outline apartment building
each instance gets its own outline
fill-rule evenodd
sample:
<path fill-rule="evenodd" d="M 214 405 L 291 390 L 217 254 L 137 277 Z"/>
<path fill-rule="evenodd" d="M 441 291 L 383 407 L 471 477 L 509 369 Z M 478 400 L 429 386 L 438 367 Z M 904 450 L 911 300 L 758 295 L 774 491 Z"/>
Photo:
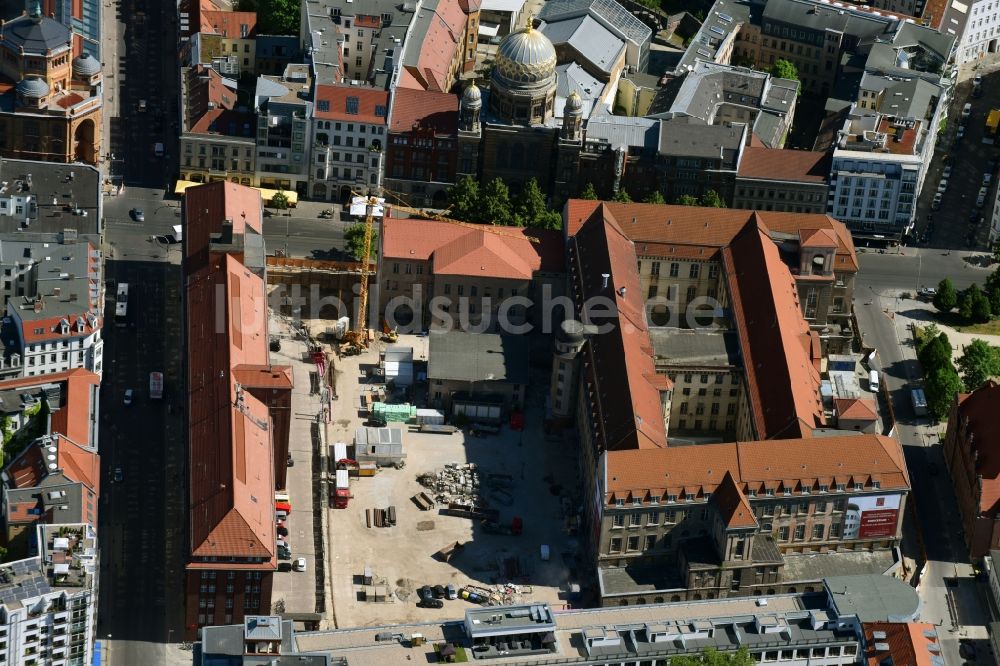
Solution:
<path fill-rule="evenodd" d="M 901 581 L 875 576 L 837 576 L 824 579 L 813 592 L 763 596 L 757 599 L 733 598 L 699 601 L 655 602 L 645 606 L 563 610 L 556 613 L 546 602 L 469 609 L 459 618 L 414 624 L 371 627 L 378 634 L 405 638 L 415 631 L 426 640 L 421 644 L 395 639 L 374 644 L 365 632 L 350 630 L 296 632 L 291 622 L 272 617 L 249 618 L 242 624 L 206 628 L 200 648 L 204 664 L 221 660 L 247 666 L 263 655 L 279 663 L 295 659 L 319 666 L 344 666 L 357 660 L 379 659 L 393 663 L 417 659 L 435 659 L 441 649 L 472 652 L 480 659 L 531 666 L 555 663 L 594 666 L 654 663 L 688 655 L 698 658 L 707 648 L 728 654 L 745 648 L 754 662 L 790 666 L 848 666 L 867 656 L 892 657 L 895 664 L 935 650 L 937 638 L 932 626 L 910 622 L 920 611 L 916 592 Z M 882 635 L 891 636 L 890 644 L 883 644 Z M 873 589 L 882 595 L 871 599 Z"/>
<path fill-rule="evenodd" d="M 87 53 L 97 61 L 101 61 L 101 51 L 102 19 L 101 4 L 96 0 L 84 0 L 80 2 L 61 2 L 57 0 L 25 0 L 24 9 L 30 14 L 38 3 L 42 15 L 53 18 L 75 33 L 74 41 L 78 41 L 81 52 Z"/>
<path fill-rule="evenodd" d="M 252 77 L 256 72 L 256 12 L 216 10 L 209 0 L 201 0 L 203 6 L 199 12 L 200 30 L 190 37 L 190 53 L 191 65 L 207 64 L 224 76 L 239 78 Z"/>
<path fill-rule="evenodd" d="M 100 489 L 100 458 L 98 453 L 99 395 L 99 378 L 92 373 L 80 369 L 31 380 L 17 379 L 0 381 L 0 411 L 7 423 L 11 450 L 17 450 L 16 455 L 8 461 L 0 477 L 2 500 L 0 511 L 3 522 L 2 543 L 11 557 L 28 557 L 37 524 L 83 522 L 96 527 Z"/>
<path fill-rule="evenodd" d="M 725 65 L 697 59 L 690 68 L 681 70 L 675 75 L 667 75 L 657 89 L 647 114 L 657 117 L 685 117 L 696 118 L 710 125 L 745 124 L 760 143 L 770 148 L 782 148 L 793 123 L 799 87 L 799 81 L 776 78 L 765 72 L 733 65 Z"/>
<path fill-rule="evenodd" d="M 201 626 L 240 621 L 246 616 L 270 611 L 272 577 L 277 565 L 273 494 L 276 488 L 276 465 L 285 466 L 284 458 L 276 459 L 275 442 L 281 437 L 287 442 L 287 432 L 277 435 L 276 428 L 288 428 L 288 419 L 278 421 L 259 391 L 278 394 L 291 392 L 289 368 L 271 365 L 268 356 L 267 311 L 261 198 L 257 191 L 240 185 L 220 182 L 187 189 L 183 210 L 185 226 L 183 243 L 185 352 L 188 362 L 190 505 L 190 547 L 185 566 L 185 624 L 187 636 L 194 638 Z M 224 322 L 221 336 L 208 322 Z"/>
<path fill-rule="evenodd" d="M 994 460 L 998 454 L 994 446 L 996 426 L 995 412 L 1000 406 L 1000 385 L 991 380 L 970 394 L 958 394 L 952 407 L 944 442 L 945 461 L 957 498 L 964 536 L 970 557 L 977 560 L 1000 546 L 1000 530 L 996 518 L 1000 509 L 1000 480 Z"/>
<path fill-rule="evenodd" d="M 310 191 L 314 199 L 349 202 L 353 192 L 362 195 L 376 190 L 382 185 L 383 163 L 387 139 L 386 131 L 389 102 L 389 93 L 383 90 L 356 86 L 317 85 L 315 91 L 315 105 L 312 109 L 312 167 Z"/>
<path fill-rule="evenodd" d="M 458 158 L 458 130 L 459 98 L 451 93 L 398 88 L 394 91 L 385 152 L 384 184 L 386 188 L 401 195 L 411 206 L 441 208 L 447 207 L 447 192 L 457 181 L 459 174 L 476 176 L 479 165 L 469 149 Z"/>
<path fill-rule="evenodd" d="M 33 239 L 24 236 L 0 240 L 0 268 L 4 274 L 2 292 L 4 299 L 6 318 L 1 328 L 5 359 L 20 363 L 22 376 L 29 377 L 61 372 L 75 368 L 84 368 L 100 376 L 103 370 L 102 308 L 103 304 L 102 260 L 100 251 L 90 243 L 69 241 L 54 235 Z"/>
<path fill-rule="evenodd" d="M 256 175 L 259 185 L 264 188 L 289 190 L 303 196 L 307 193 L 310 173 L 309 162 L 313 103 L 310 99 L 312 83 L 308 65 L 289 65 L 281 77 L 261 76 L 257 78 L 254 100 L 254 107 L 257 117 L 256 128 Z"/>
<path fill-rule="evenodd" d="M 802 555 L 825 553 L 828 566 L 850 571 L 861 562 L 869 562 L 869 573 L 880 574 L 895 567 L 909 482 L 899 442 L 879 435 L 846 435 L 824 438 L 821 445 L 794 439 L 668 447 L 603 453 L 598 478 L 602 495 L 598 552 L 603 604 L 617 604 L 643 592 L 636 579 L 657 570 L 656 593 L 695 599 L 791 592 L 822 585 Z"/>
<path fill-rule="evenodd" d="M 710 190 L 716 192 L 725 201 L 732 201 L 732 191 L 742 154 L 747 143 L 749 130 L 747 124 L 708 125 L 699 119 L 691 117 L 678 117 L 660 121 L 659 158 L 661 186 L 666 201 L 674 202 L 683 195 L 701 198 Z"/>
<path fill-rule="evenodd" d="M 516 327 L 542 324 L 545 298 L 551 299 L 563 293 L 564 272 L 561 234 L 549 230 L 509 228 L 497 230 L 486 227 L 482 229 L 436 221 L 385 217 L 382 224 L 378 293 L 379 317 L 392 326 L 399 325 L 418 332 L 430 327 L 483 332 L 501 332 L 503 322 Z"/>
<path fill-rule="evenodd" d="M 738 168 L 733 192 L 732 207 L 746 210 L 775 211 L 816 214 L 826 214 L 832 158 L 831 152 L 786 150 L 751 145 L 745 148 Z"/>
<path fill-rule="evenodd" d="M 908 231 L 913 222 L 924 158 L 914 149 L 918 135 L 922 130 L 920 121 L 902 120 L 873 114 L 846 120 L 833 153 L 829 197 L 829 212 L 859 235 L 895 238 Z"/>
<path fill-rule="evenodd" d="M 30 557 L 0 564 L 0 662 L 14 666 L 90 664 L 94 658 L 98 589 L 97 581 L 99 556 L 96 528 L 88 524 L 38 525 L 36 529 L 37 554 Z"/>
<path fill-rule="evenodd" d="M 453 87 L 461 74 L 474 68 L 478 43 L 478 28 L 479 2 L 444 0 L 422 0 L 419 11 L 412 21 L 412 37 L 403 43 L 400 67 L 395 87 L 448 93 Z"/>
<path fill-rule="evenodd" d="M 42 14 L 37 2 L 30 12 L 4 22 L 0 27 L 0 84 L 7 93 L 0 107 L 0 157 L 53 162 L 97 164 L 102 154 L 101 128 L 102 124 L 103 90 L 101 62 L 90 53 L 81 51 L 81 42 L 74 39 L 74 31 L 54 19 Z"/>
<path fill-rule="evenodd" d="M 197 65 L 181 69 L 181 96 L 182 120 L 180 143 L 180 180 L 201 183 L 223 180 L 249 185 L 259 184 L 256 173 L 256 136 L 257 118 L 252 114 L 236 110 L 237 92 L 235 80 L 227 79 L 209 66 Z"/>
<path fill-rule="evenodd" d="M 605 202 L 603 206 L 622 226 L 623 231 L 634 242 L 641 292 L 646 297 L 664 299 L 651 305 L 650 323 L 655 326 L 665 325 L 676 312 L 677 325 L 688 326 L 685 315 L 691 306 L 710 298 L 728 302 L 728 285 L 724 282 L 722 251 L 751 220 L 761 220 L 794 281 L 803 317 L 818 334 L 825 351 L 839 354 L 852 337 L 850 309 L 858 267 L 853 241 L 845 226 L 828 215 L 704 208 L 686 206 Z M 577 229 L 601 204 L 580 200 L 571 200 L 564 211 L 564 228 Z"/>

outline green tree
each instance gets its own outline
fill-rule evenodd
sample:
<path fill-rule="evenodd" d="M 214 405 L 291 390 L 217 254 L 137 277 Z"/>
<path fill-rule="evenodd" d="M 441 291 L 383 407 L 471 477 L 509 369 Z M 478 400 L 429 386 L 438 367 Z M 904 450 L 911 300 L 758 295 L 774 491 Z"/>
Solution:
<path fill-rule="evenodd" d="M 687 194 L 682 194 L 675 199 L 675 204 L 679 205 L 690 206 L 698 206 L 699 202 L 697 198 L 691 195 Z"/>
<path fill-rule="evenodd" d="M 709 189 L 705 192 L 700 201 L 700 205 L 704 207 L 726 208 L 726 204 L 717 191 Z"/>
<path fill-rule="evenodd" d="M 918 359 L 924 369 L 925 373 L 929 375 L 934 369 L 951 366 L 952 349 L 950 342 L 946 334 L 942 333 L 937 336 L 929 340 L 918 352 Z"/>
<path fill-rule="evenodd" d="M 677 656 L 669 658 L 669 666 L 755 666 L 755 663 L 747 647 L 743 646 L 735 652 L 722 652 L 710 647 L 700 654 Z"/>
<path fill-rule="evenodd" d="M 536 180 L 533 176 L 523 187 L 517 199 L 516 213 L 522 223 L 517 226 L 526 226 L 535 227 L 544 221 L 549 212 L 544 196 Z"/>
<path fill-rule="evenodd" d="M 365 223 L 356 223 L 346 228 L 344 232 L 345 245 L 345 249 L 349 252 L 360 261 L 364 251 L 364 245 Z M 377 252 L 378 236 L 377 231 L 373 229 L 372 236 L 370 257 L 376 256 Z"/>
<path fill-rule="evenodd" d="M 767 71 L 772 76 L 785 79 L 799 81 L 798 71 L 795 65 L 788 60 L 779 58 Z M 801 95 L 802 89 L 800 84 L 797 95 Z"/>
<path fill-rule="evenodd" d="M 594 187 L 593 183 L 587 182 L 580 194 L 580 198 L 586 200 L 598 200 L 598 196 Z"/>
<path fill-rule="evenodd" d="M 989 297 L 978 288 L 973 295 L 973 299 L 971 315 L 973 321 L 977 323 L 986 323 L 991 320 L 993 314 Z"/>
<path fill-rule="evenodd" d="M 994 287 L 986 293 L 989 300 L 990 306 L 992 313 L 996 314 L 1000 313 L 1000 287 Z"/>
<path fill-rule="evenodd" d="M 239 0 L 238 5 L 239 11 L 255 11 L 257 15 L 257 27 L 256 32 L 260 34 L 281 35 L 299 35 L 300 9 L 298 0 L 267 0 L 263 3 L 256 0 Z"/>
<path fill-rule="evenodd" d="M 272 197 L 270 201 L 270 206 L 276 210 L 284 210 L 289 208 L 289 201 L 287 196 L 283 190 L 278 190 Z"/>
<path fill-rule="evenodd" d="M 663 196 L 659 190 L 655 190 L 645 198 L 644 203 L 651 204 L 665 204 L 666 202 Z"/>
<path fill-rule="evenodd" d="M 960 316 L 964 319 L 968 320 L 972 320 L 974 315 L 974 307 L 982 295 L 978 285 L 974 284 L 962 292 L 958 300 L 958 308 Z"/>
<path fill-rule="evenodd" d="M 956 370 L 949 363 L 949 367 L 938 368 L 928 373 L 925 383 L 925 394 L 927 399 L 929 412 L 935 418 L 939 420 L 946 418 L 950 410 L 956 394 L 962 391 L 963 387 L 962 382 Z"/>
<path fill-rule="evenodd" d="M 632 199 L 626 190 L 622 187 L 616 192 L 612 198 L 612 200 L 616 202 L 627 203 L 631 203 Z"/>
<path fill-rule="evenodd" d="M 961 372 L 963 377 L 966 391 L 971 392 L 979 388 L 989 379 L 1000 374 L 1000 355 L 999 350 L 980 339 L 974 339 L 965 349 L 962 355 L 957 362 L 958 368 Z"/>
<path fill-rule="evenodd" d="M 479 208 L 480 191 L 478 182 L 469 176 L 464 176 L 456 185 L 449 189 L 448 198 L 450 205 L 449 215 L 456 219 L 464 221 L 480 221 Z"/>
<path fill-rule="evenodd" d="M 1000 241 L 997 241 L 993 247 L 993 256 L 995 262 L 1000 262 Z"/>
<path fill-rule="evenodd" d="M 936 294 L 933 299 L 934 306 L 942 313 L 950 312 L 957 304 L 958 300 L 956 291 L 950 279 L 945 278 L 938 285 Z"/>
<path fill-rule="evenodd" d="M 499 178 L 494 178 L 479 192 L 478 205 L 482 222 L 502 226 L 511 226 L 515 220 L 513 208 L 510 198 L 509 187 Z"/>

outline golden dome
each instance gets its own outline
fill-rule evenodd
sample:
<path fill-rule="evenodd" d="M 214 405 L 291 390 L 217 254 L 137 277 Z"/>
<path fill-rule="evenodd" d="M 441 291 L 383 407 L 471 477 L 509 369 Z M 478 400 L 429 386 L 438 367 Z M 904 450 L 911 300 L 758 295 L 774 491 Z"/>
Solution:
<path fill-rule="evenodd" d="M 510 34 L 501 42 L 495 59 L 494 76 L 500 83 L 509 87 L 531 87 L 535 84 L 551 82 L 557 63 L 555 50 L 550 40 L 540 31 L 533 29 L 530 17 L 526 27 Z"/>

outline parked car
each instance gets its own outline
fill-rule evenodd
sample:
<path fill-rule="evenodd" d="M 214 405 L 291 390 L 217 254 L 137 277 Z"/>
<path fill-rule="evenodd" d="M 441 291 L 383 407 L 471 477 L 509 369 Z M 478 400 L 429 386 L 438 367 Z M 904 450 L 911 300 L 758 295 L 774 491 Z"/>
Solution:
<path fill-rule="evenodd" d="M 965 132 L 965 128 L 964 126 L 960 126 L 957 131 L 956 137 L 956 141 L 960 141 L 964 138 Z"/>
<path fill-rule="evenodd" d="M 950 165 L 946 165 L 942 173 L 942 178 L 944 179 L 948 179 L 951 177 L 952 171 L 952 166 Z"/>
<path fill-rule="evenodd" d="M 418 602 L 418 606 L 426 608 L 431 608 L 438 609 L 443 608 L 444 605 L 442 600 L 431 597 L 432 598 L 425 598 Z"/>
<path fill-rule="evenodd" d="M 922 287 L 919 291 L 919 295 L 929 298 L 933 298 L 937 292 L 936 288 L 932 287 Z"/>
<path fill-rule="evenodd" d="M 307 569 L 307 563 L 305 557 L 300 557 L 295 560 L 293 565 L 293 569 L 298 572 L 305 572 Z"/>
<path fill-rule="evenodd" d="M 982 185 L 987 187 L 990 185 L 992 178 L 992 172 L 984 172 L 982 179 Z"/>
<path fill-rule="evenodd" d="M 291 553 L 285 550 L 279 549 L 277 554 L 279 560 L 291 560 Z"/>
<path fill-rule="evenodd" d="M 134 208 L 130 211 L 134 220 L 141 223 L 145 221 L 144 215 L 144 211 L 140 208 Z"/>
<path fill-rule="evenodd" d="M 448 584 L 446 587 L 446 599 L 453 600 L 457 599 L 457 587 L 453 584 Z"/>
<path fill-rule="evenodd" d="M 973 81 L 973 85 L 977 87 L 981 86 L 982 84 L 983 79 L 981 74 L 977 74 L 974 78 Z"/>
<path fill-rule="evenodd" d="M 947 190 L 949 182 L 947 178 L 942 178 L 937 188 L 937 192 L 943 193 Z"/>
<path fill-rule="evenodd" d="M 942 197 L 941 193 L 936 193 L 932 201 L 931 205 L 931 209 L 935 211 L 939 209 L 942 201 Z"/>
<path fill-rule="evenodd" d="M 123 472 L 122 467 L 119 466 L 114 469 L 113 476 L 113 481 L 117 483 L 123 481 Z"/>
<path fill-rule="evenodd" d="M 972 107 L 971 103 L 966 103 L 963 108 L 961 114 L 961 118 L 964 120 L 968 119 L 971 115 L 972 111 Z"/>
<path fill-rule="evenodd" d="M 432 589 L 433 594 L 434 598 L 439 599 L 444 598 L 446 593 L 444 586 L 440 585 L 435 585 Z"/>
<path fill-rule="evenodd" d="M 133 403 L 134 393 L 133 389 L 127 389 L 124 394 L 123 403 L 125 406 L 129 406 Z"/>
<path fill-rule="evenodd" d="M 287 537 L 288 535 L 288 531 L 286 527 L 282 526 L 278 526 L 276 529 L 277 533 L 280 537 Z"/>

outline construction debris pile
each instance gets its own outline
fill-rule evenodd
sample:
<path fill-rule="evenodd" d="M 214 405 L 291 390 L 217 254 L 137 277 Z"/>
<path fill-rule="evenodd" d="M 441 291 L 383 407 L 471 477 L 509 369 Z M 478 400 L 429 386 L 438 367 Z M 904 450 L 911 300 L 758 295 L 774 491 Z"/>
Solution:
<path fill-rule="evenodd" d="M 459 504 L 476 507 L 485 505 L 480 496 L 480 476 L 476 463 L 447 463 L 444 468 L 440 468 L 431 473 L 422 474 L 416 478 L 419 483 L 433 492 L 433 500 L 441 505 Z"/>

